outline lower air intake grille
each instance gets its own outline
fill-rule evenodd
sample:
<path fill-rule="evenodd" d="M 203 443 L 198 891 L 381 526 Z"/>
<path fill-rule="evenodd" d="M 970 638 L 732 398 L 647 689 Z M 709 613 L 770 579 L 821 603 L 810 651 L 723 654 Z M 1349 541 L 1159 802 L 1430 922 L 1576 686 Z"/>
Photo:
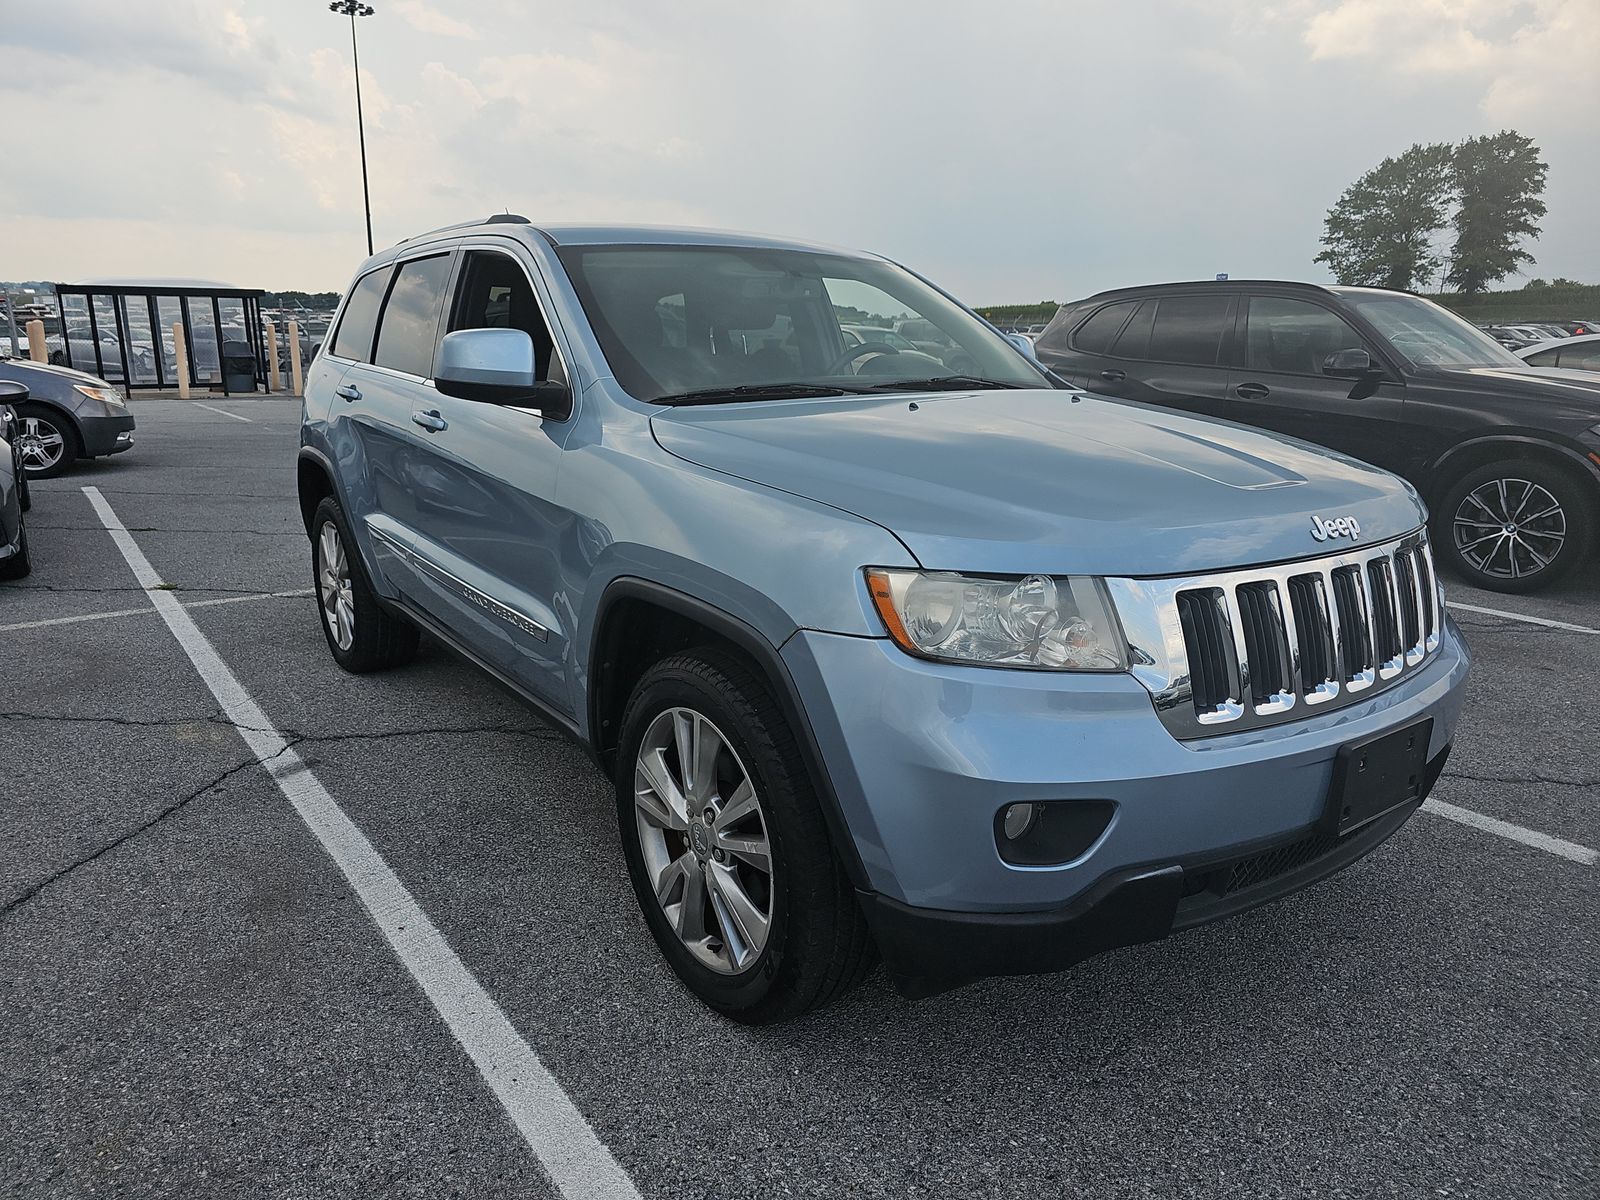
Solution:
<path fill-rule="evenodd" d="M 1299 841 L 1233 863 L 1222 881 L 1221 894 L 1226 896 L 1263 883 L 1313 862 L 1332 850 L 1337 843 L 1337 838 L 1329 834 L 1317 833 Z"/>

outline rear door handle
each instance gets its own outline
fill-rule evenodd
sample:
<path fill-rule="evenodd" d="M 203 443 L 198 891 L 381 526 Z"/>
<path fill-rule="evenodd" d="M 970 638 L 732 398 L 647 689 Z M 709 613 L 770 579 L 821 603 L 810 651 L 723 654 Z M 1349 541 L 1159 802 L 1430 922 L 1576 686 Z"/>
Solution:
<path fill-rule="evenodd" d="M 435 432 L 447 429 L 449 423 L 434 411 L 420 411 L 412 413 L 412 419 L 415 424 L 427 430 Z"/>
<path fill-rule="evenodd" d="M 358 401 L 362 395 L 358 387 L 351 385 L 343 385 L 336 389 L 336 395 L 348 402 Z"/>
<path fill-rule="evenodd" d="M 1250 399 L 1259 399 L 1267 397 L 1270 393 L 1270 389 L 1265 385 L 1257 383 L 1245 383 L 1237 385 L 1234 389 L 1235 394 L 1241 398 Z"/>
<path fill-rule="evenodd" d="M 1100 377 L 1105 380 L 1112 381 L 1120 381 L 1126 378 L 1126 373 L 1119 369 L 1106 369 L 1099 372 Z"/>

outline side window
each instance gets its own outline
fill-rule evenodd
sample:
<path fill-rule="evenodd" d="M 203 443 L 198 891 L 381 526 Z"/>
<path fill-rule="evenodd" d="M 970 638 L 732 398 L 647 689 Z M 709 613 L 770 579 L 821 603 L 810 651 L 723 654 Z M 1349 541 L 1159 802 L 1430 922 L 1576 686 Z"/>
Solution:
<path fill-rule="evenodd" d="M 1147 300 L 1140 305 L 1138 310 L 1118 337 L 1111 351 L 1117 357 L 1138 359 L 1147 358 L 1149 354 L 1149 344 L 1157 304 L 1156 300 Z"/>
<path fill-rule="evenodd" d="M 1194 365 L 1213 365 L 1217 363 L 1221 344 L 1229 323 L 1232 299 L 1224 294 L 1165 295 L 1158 301 L 1151 333 L 1148 358 L 1158 361 Z"/>
<path fill-rule="evenodd" d="M 1560 348 L 1558 365 L 1565 369 L 1572 369 L 1592 371 L 1600 371 L 1600 343 L 1588 342 L 1581 345 Z"/>
<path fill-rule="evenodd" d="M 1125 322 L 1136 306 L 1135 301 L 1126 301 L 1111 304 L 1095 312 L 1088 320 L 1078 327 L 1071 340 L 1074 348 L 1088 353 L 1099 354 L 1106 353 Z"/>
<path fill-rule="evenodd" d="M 333 342 L 332 353 L 337 356 L 363 362 L 370 362 L 378 314 L 392 274 L 392 268 L 385 267 L 368 274 L 356 282 L 348 299 Z"/>
<path fill-rule="evenodd" d="M 1304 301 L 1280 297 L 1252 296 L 1248 303 L 1245 338 L 1245 365 L 1248 370 L 1321 376 L 1324 359 L 1339 350 L 1365 348 L 1361 337 L 1337 314 L 1319 305 Z"/>
<path fill-rule="evenodd" d="M 568 383 L 559 358 L 553 351 L 553 340 L 524 269 L 517 261 L 504 254 L 491 251 L 473 250 L 467 252 L 453 306 L 448 331 L 487 328 L 505 328 L 520 329 L 529 334 L 534 346 L 536 374 L 542 379 Z"/>
<path fill-rule="evenodd" d="M 1553 367 L 1559 365 L 1561 347 L 1555 347 L 1527 357 L 1525 361 L 1531 365 L 1546 367 Z"/>
<path fill-rule="evenodd" d="M 449 277 L 450 255 L 444 254 L 405 262 L 401 265 L 383 309 L 375 354 L 375 364 L 424 378 L 431 376 L 440 312 Z"/>

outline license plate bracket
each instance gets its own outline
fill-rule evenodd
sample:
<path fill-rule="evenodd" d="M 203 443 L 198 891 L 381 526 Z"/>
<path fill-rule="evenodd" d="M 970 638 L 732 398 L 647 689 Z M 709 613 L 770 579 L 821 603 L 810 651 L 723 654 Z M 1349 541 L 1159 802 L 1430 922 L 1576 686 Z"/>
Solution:
<path fill-rule="evenodd" d="M 1430 717 L 1396 730 L 1343 746 L 1336 755 L 1331 787 L 1320 824 L 1322 831 L 1339 837 L 1421 796 L 1433 721 Z"/>

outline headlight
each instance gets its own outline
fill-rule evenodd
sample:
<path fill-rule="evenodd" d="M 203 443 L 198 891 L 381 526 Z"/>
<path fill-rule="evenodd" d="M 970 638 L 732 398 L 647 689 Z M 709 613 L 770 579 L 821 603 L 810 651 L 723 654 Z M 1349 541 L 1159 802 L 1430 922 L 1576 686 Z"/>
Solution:
<path fill-rule="evenodd" d="M 76 391 L 91 399 L 116 407 L 125 407 L 125 401 L 122 395 L 113 388 L 109 387 L 98 387 L 90 385 L 74 385 Z"/>
<path fill-rule="evenodd" d="M 981 578 L 951 573 L 868 568 L 866 575 L 874 604 L 892 639 L 908 653 L 932 659 L 973 664 L 1049 670 L 1118 671 L 1127 669 L 1124 641 L 1103 585 L 1096 578 L 1031 575 L 1018 579 Z"/>

